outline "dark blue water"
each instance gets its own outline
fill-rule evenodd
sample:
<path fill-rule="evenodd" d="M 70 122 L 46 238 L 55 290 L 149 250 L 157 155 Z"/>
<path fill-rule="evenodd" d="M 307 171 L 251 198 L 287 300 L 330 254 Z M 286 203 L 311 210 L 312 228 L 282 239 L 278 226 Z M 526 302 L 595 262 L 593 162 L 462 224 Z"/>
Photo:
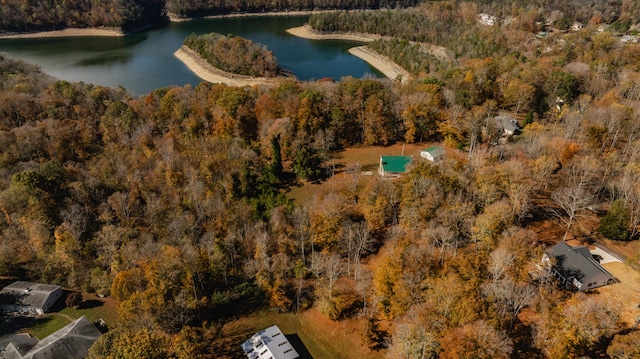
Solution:
<path fill-rule="evenodd" d="M 242 36 L 265 46 L 274 53 L 280 66 L 290 70 L 301 80 L 316 80 L 327 76 L 338 80 L 345 76 L 361 77 L 369 75 L 382 78 L 382 74 L 360 59 L 349 54 L 346 49 L 360 44 L 354 42 L 329 40 L 321 41 L 306 40 L 289 35 L 285 30 L 306 23 L 308 16 L 251 17 L 203 19 L 171 24 L 165 28 L 122 37 L 106 37 L 23 39 L 0 40 L 0 50 L 15 58 L 39 65 L 47 73 L 58 78 L 71 81 L 81 81 L 109 86 L 121 86 L 135 94 L 143 94 L 157 88 L 173 85 L 182 86 L 186 84 L 197 85 L 201 80 L 172 55 L 182 44 L 185 37 L 192 33 L 201 34 L 212 32 Z"/>

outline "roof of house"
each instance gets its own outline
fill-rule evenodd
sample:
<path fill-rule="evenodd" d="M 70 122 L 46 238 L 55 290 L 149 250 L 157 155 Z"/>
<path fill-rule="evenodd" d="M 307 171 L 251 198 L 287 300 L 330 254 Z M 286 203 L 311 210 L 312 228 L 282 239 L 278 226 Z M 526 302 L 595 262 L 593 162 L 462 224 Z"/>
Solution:
<path fill-rule="evenodd" d="M 51 294 L 58 290 L 62 290 L 60 286 L 54 285 L 35 283 L 24 281 L 17 281 L 5 287 L 0 291 L 0 295 L 9 296 L 17 304 L 22 306 L 38 308 L 42 308 L 45 304 Z"/>
<path fill-rule="evenodd" d="M 444 154 L 445 152 L 445 151 L 442 147 L 438 146 L 432 146 L 420 151 L 422 152 L 426 152 L 430 154 L 434 157 L 436 157 Z"/>
<path fill-rule="evenodd" d="M 603 273 L 613 278 L 613 275 L 601 266 L 593 257 L 588 248 L 583 246 L 571 247 L 566 242 L 562 241 L 550 248 L 548 253 L 556 259 L 556 270 L 566 277 L 570 277 L 580 275 L 584 278 L 591 278 Z"/>
<path fill-rule="evenodd" d="M 384 172 L 397 173 L 401 173 L 406 171 L 406 167 L 412 160 L 411 156 L 381 156 L 381 160 Z"/>
<path fill-rule="evenodd" d="M 103 334 L 85 317 L 83 316 L 48 336 L 31 347 L 26 353 L 22 353 L 17 350 L 13 344 L 8 345 L 4 354 L 5 359 L 31 359 L 50 358 L 80 359 L 85 357 L 93 343 Z"/>
<path fill-rule="evenodd" d="M 514 132 L 520 129 L 520 127 L 516 119 L 511 116 L 507 115 L 500 115 L 495 117 L 497 124 L 502 128 L 509 131 Z"/>
<path fill-rule="evenodd" d="M 254 359 L 259 358 L 261 351 L 266 346 L 269 350 L 271 356 L 275 359 L 299 358 L 298 354 L 288 341 L 285 335 L 284 335 L 276 324 L 255 334 L 241 345 L 242 349 L 249 358 Z"/>

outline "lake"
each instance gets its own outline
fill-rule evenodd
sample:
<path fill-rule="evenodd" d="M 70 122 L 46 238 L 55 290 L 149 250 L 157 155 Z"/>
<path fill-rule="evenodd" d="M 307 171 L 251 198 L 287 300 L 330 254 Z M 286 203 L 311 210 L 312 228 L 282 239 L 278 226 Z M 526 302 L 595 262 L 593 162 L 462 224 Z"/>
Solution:
<path fill-rule="evenodd" d="M 173 85 L 182 86 L 186 84 L 196 85 L 202 81 L 173 55 L 190 33 L 201 34 L 212 32 L 242 36 L 265 46 L 274 53 L 280 66 L 292 71 L 300 80 L 315 80 L 328 77 L 338 80 L 345 76 L 362 77 L 366 76 L 383 77 L 381 73 L 362 60 L 348 53 L 346 49 L 361 44 L 355 42 L 331 40 L 316 41 L 299 38 L 288 34 L 285 30 L 306 23 L 309 16 L 261 16 L 203 19 L 173 23 L 163 28 L 121 37 L 42 38 L 38 39 L 10 39 L 0 40 L 0 51 L 6 53 L 11 57 L 39 65 L 45 72 L 60 79 L 105 85 L 113 87 L 120 86 L 135 94 L 145 94 L 157 88 Z"/>

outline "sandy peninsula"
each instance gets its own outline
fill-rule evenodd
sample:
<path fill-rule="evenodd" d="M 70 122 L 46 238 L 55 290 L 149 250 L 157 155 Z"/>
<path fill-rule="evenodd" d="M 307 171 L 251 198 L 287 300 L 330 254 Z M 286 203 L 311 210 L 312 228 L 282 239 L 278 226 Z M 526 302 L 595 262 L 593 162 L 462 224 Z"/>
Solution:
<path fill-rule="evenodd" d="M 327 40 L 331 39 L 340 40 L 364 42 L 368 42 L 376 40 L 381 38 L 380 35 L 361 33 L 343 33 L 339 32 L 331 33 L 325 33 L 319 32 L 313 29 L 308 25 L 303 25 L 303 26 L 292 28 L 285 30 L 290 34 L 299 37 L 314 40 Z"/>
<path fill-rule="evenodd" d="M 121 30 L 104 28 L 66 28 L 68 29 L 49 31 L 28 33 L 0 34 L 0 39 L 27 38 L 43 38 L 66 37 L 116 37 L 125 35 Z"/>
<path fill-rule="evenodd" d="M 223 83 L 231 86 L 276 85 L 284 78 L 280 77 L 275 78 L 257 77 L 253 77 L 234 74 L 223 71 L 212 66 L 194 51 L 184 45 L 173 54 L 180 60 L 195 74 L 203 80 L 213 83 Z"/>
<path fill-rule="evenodd" d="M 410 78 L 410 74 L 400 66 L 386 57 L 364 46 L 359 46 L 347 50 L 353 55 L 360 58 L 383 73 L 386 77 L 392 80 L 401 79 L 401 83 L 406 83 Z M 321 33 L 314 30 L 308 25 L 288 29 L 287 32 L 295 36 L 315 40 L 324 40 L 331 39 L 353 41 L 368 42 L 383 38 L 379 35 L 359 33 Z"/>
<path fill-rule="evenodd" d="M 386 77 L 392 80 L 396 80 L 400 79 L 401 83 L 406 83 L 410 78 L 410 73 L 386 57 L 364 46 L 359 46 L 348 49 L 348 51 L 353 55 L 360 58 L 383 73 Z"/>

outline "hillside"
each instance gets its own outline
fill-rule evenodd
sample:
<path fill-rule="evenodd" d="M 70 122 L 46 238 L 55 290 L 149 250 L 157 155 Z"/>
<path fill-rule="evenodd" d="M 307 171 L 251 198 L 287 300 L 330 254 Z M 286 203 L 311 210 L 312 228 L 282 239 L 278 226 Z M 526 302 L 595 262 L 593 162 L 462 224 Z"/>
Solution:
<path fill-rule="evenodd" d="M 532 15 L 526 11 L 499 16 L 498 25 L 480 24 L 486 3 L 433 2 L 416 9 L 350 14 L 368 23 L 371 16 L 395 20 L 428 15 L 430 9 L 468 26 L 449 31 L 460 36 L 460 43 L 445 35 L 447 29 L 433 29 L 432 38 L 400 39 L 393 32 L 386 48 L 393 52 L 404 44 L 444 46 L 451 55 L 447 62 L 431 56 L 406 84 L 369 78 L 306 82 L 285 79 L 272 86 L 235 87 L 219 84 L 162 88 L 138 98 L 121 89 L 55 80 L 32 66 L 0 55 L 0 275 L 60 285 L 85 292 L 109 293 L 117 305 L 118 319 L 92 350 L 90 358 L 139 357 L 195 358 L 242 357 L 238 342 L 264 324 L 280 324 L 297 335 L 316 357 L 333 357 L 351 343 L 361 357 L 496 358 L 565 358 L 637 355 L 633 317 L 638 315 L 638 284 L 628 265 L 638 265 L 637 243 L 640 220 L 640 91 L 640 45 L 622 39 L 620 29 L 633 39 L 638 19 L 629 3 L 620 3 L 617 20 L 608 17 L 610 4 L 598 9 L 602 15 L 573 30 L 560 30 L 558 22 L 523 30 Z M 574 244 L 606 243 L 609 247 L 624 249 L 626 263 L 605 264 L 622 282 L 578 294 L 562 288 L 540 261 L 547 247 L 565 239 Z M 377 171 L 381 155 L 413 155 L 408 171 L 396 178 L 382 178 Z M 444 156 L 437 164 L 420 158 L 419 150 L 436 145 L 443 148 Z M 631 19 L 628 27 L 616 24 L 624 15 Z M 341 31 L 366 32 L 372 26 Z"/>

